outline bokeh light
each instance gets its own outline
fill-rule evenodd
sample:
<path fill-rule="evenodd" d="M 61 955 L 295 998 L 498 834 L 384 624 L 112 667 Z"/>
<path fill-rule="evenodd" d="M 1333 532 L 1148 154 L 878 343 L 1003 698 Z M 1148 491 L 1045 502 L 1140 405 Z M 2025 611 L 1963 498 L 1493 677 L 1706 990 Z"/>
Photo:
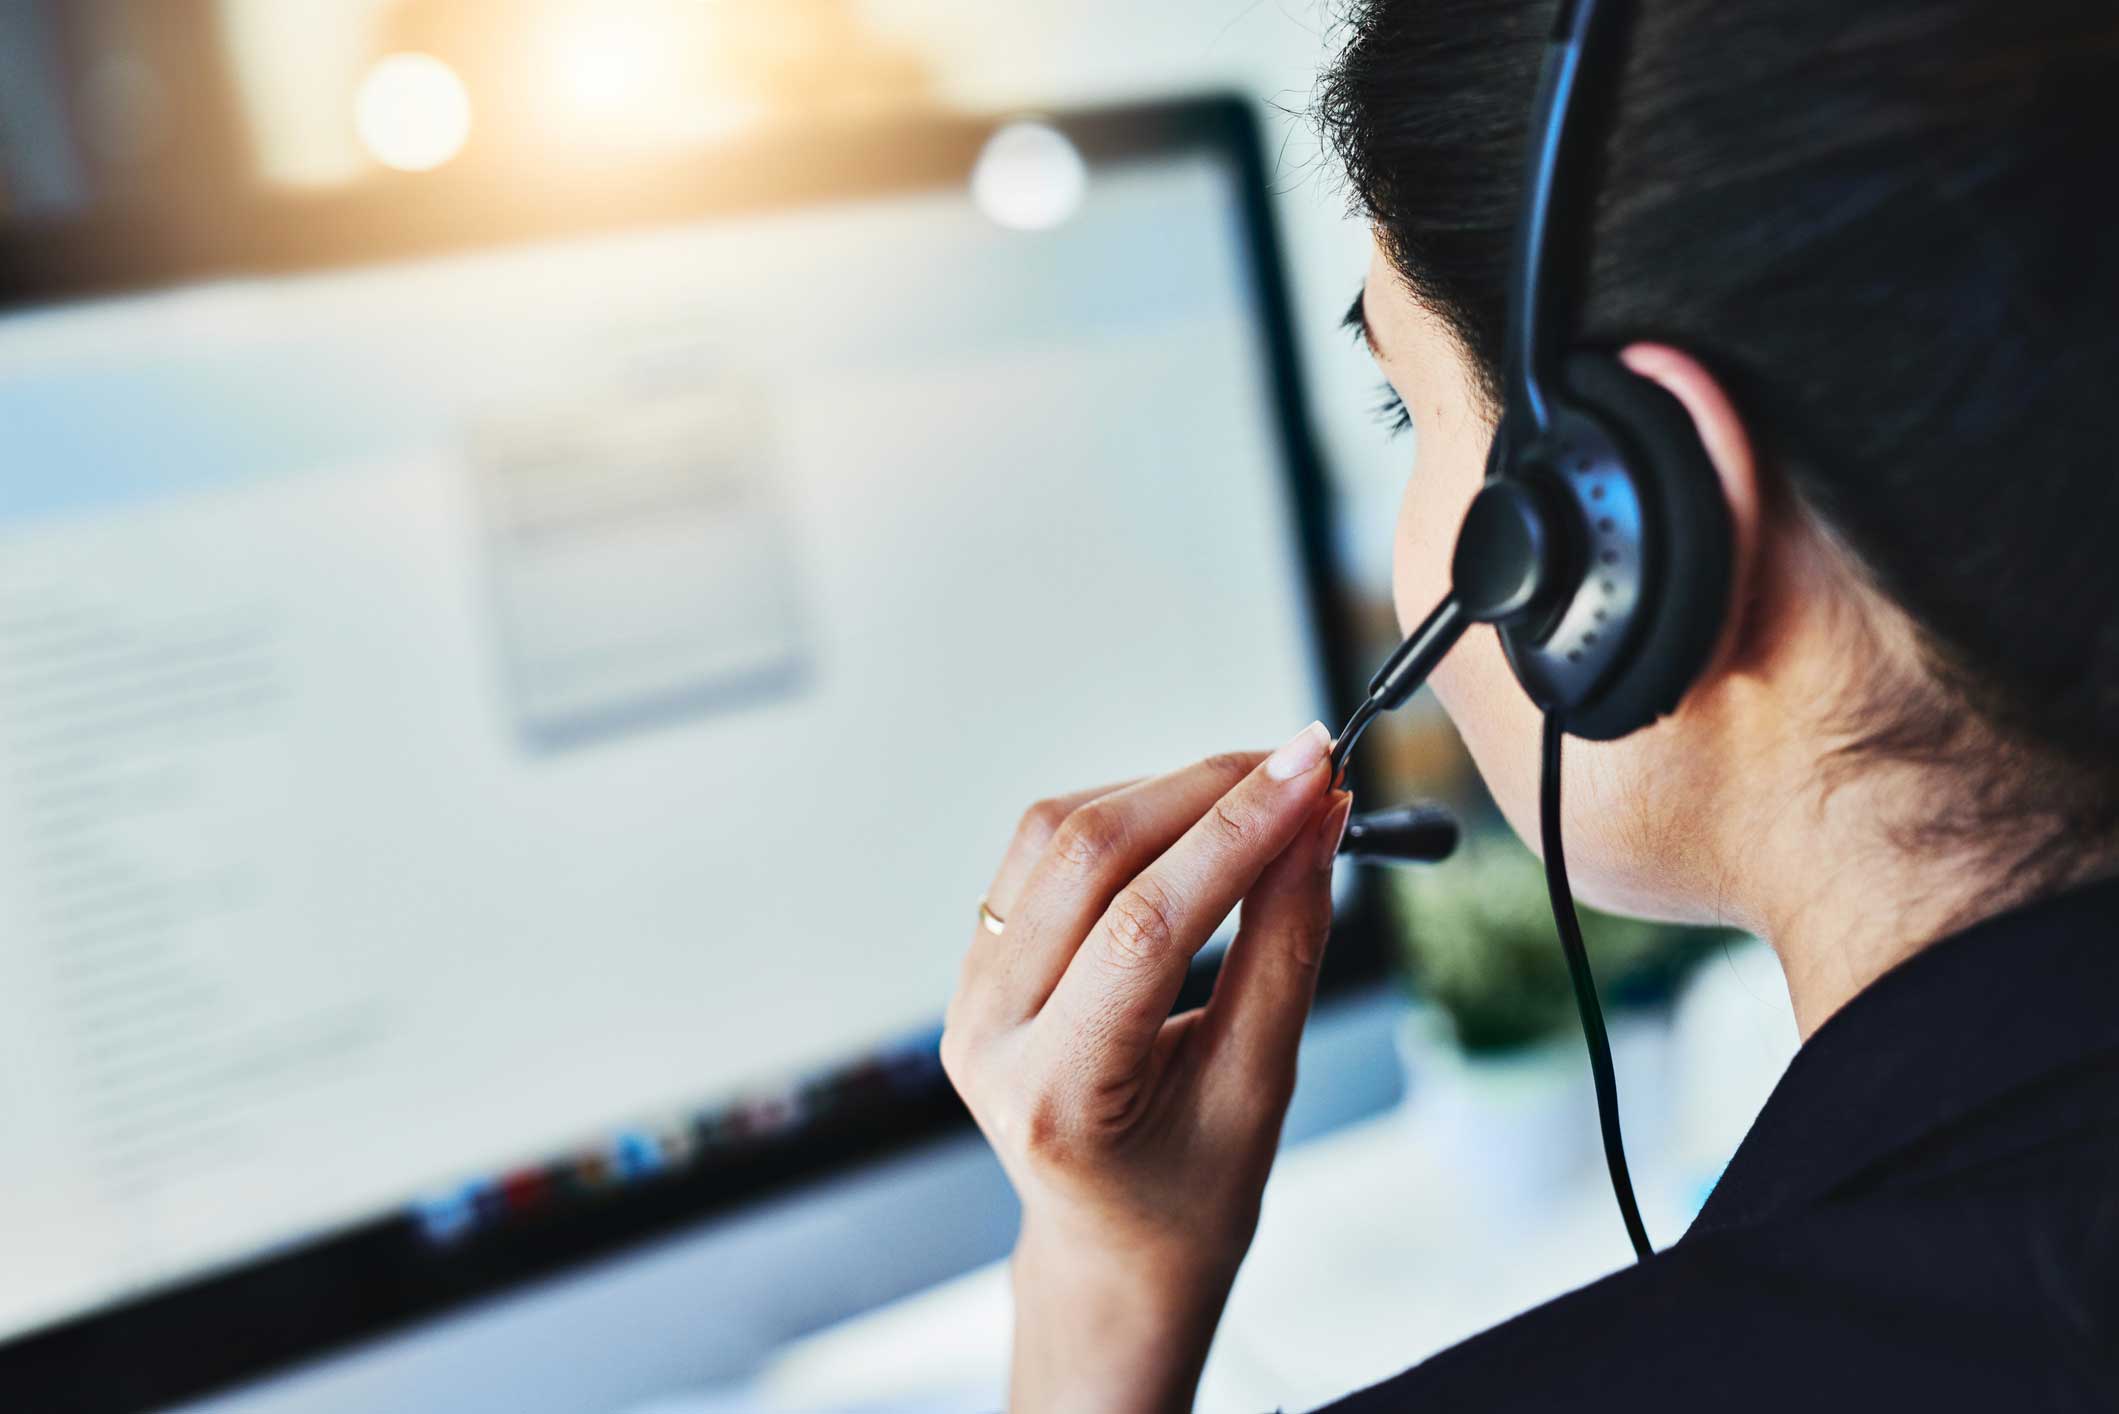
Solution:
<path fill-rule="evenodd" d="M 1086 193 L 1088 173 L 1081 155 L 1067 137 L 1047 123 L 1020 121 L 1001 126 L 990 138 L 975 165 L 971 180 L 972 198 L 989 219 L 1006 228 L 1029 231 L 1051 229 L 1066 221 L 1079 207 Z"/>
<path fill-rule="evenodd" d="M 382 165 L 404 172 L 425 172 L 442 166 L 461 152 L 470 134 L 472 118 L 470 96 L 462 80 L 445 62 L 429 54 L 408 52 L 389 55 L 379 60 L 362 80 L 355 103 L 356 129 L 364 147 Z"/>

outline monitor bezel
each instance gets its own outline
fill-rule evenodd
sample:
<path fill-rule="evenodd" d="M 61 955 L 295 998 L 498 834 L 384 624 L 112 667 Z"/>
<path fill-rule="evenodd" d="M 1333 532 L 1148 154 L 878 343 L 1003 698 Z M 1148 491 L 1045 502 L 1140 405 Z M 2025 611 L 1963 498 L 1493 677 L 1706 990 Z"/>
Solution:
<path fill-rule="evenodd" d="M 970 1123 L 936 1067 L 884 1105 L 855 1107 L 723 1166 L 641 1183 L 595 1205 L 557 1211 L 546 1221 L 511 1225 L 478 1242 L 436 1249 L 403 1211 L 0 1341 L 0 1384 L 29 1408 L 120 1414 L 163 1407 L 344 1349 L 648 1242 L 665 1240 L 758 1201 L 949 1136 Z M 684 161 L 636 166 L 551 191 L 491 172 L 382 181 L 360 191 L 324 196 L 231 195 L 124 214 L 0 230 L 0 314 L 213 280 L 373 264 L 963 183 L 1000 117 L 936 114 L 785 134 Z M 1332 504 L 1308 413 L 1259 116 L 1240 96 L 1208 95 L 1179 101 L 1037 115 L 1063 130 L 1093 166 L 1200 150 L 1227 162 L 1235 173 L 1253 296 L 1266 351 L 1308 611 L 1333 720 L 1343 720 L 1359 695 L 1351 615 L 1333 575 Z M 1388 970 L 1387 902 L 1365 877 L 1343 903 L 1319 991 L 1340 992 L 1378 982 Z M 1212 965 L 1196 967 L 1179 1006 L 1196 1005 L 1213 985 Z M 1361 794 L 1367 777 L 1357 756 L 1350 784 Z"/>

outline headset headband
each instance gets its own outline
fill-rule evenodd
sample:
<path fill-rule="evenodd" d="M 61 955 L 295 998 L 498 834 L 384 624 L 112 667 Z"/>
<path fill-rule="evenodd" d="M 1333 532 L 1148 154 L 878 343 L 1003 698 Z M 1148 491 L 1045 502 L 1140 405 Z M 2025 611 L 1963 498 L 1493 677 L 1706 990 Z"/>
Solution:
<path fill-rule="evenodd" d="M 1599 23 L 1600 0 L 1561 0 L 1548 41 L 1532 112 L 1530 161 L 1510 264 L 1504 363 L 1506 406 L 1534 441 L 1546 435 L 1551 423 L 1546 389 L 1567 339 L 1574 308 L 1573 291 L 1587 247 L 1586 232 L 1593 213 L 1589 195 L 1594 183 L 1575 158 L 1591 97 L 1584 82 L 1586 68 L 1612 26 Z"/>

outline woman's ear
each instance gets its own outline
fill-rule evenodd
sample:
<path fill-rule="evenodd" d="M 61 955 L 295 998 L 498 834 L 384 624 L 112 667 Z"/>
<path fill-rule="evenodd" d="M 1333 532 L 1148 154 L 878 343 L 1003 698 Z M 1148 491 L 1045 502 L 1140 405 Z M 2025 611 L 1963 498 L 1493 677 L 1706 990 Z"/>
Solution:
<path fill-rule="evenodd" d="M 1751 610 L 1757 599 L 1762 523 L 1762 490 L 1752 441 L 1736 409 L 1717 380 L 1693 356 L 1665 344 L 1637 343 L 1624 348 L 1619 358 L 1633 372 L 1662 386 L 1684 407 L 1719 478 L 1730 513 L 1732 542 L 1730 621 L 1702 679 L 1742 661 L 1745 646 L 1758 627 Z"/>

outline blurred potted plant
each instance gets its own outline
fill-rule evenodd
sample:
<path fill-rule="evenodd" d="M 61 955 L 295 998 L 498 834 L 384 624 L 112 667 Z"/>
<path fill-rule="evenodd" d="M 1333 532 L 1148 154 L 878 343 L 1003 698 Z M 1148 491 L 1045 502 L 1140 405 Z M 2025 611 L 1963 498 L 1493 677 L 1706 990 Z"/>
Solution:
<path fill-rule="evenodd" d="M 1407 1114 L 1423 1147 L 1451 1154 L 1466 1183 L 1493 1203 L 1525 1205 L 1572 1181 L 1600 1152 L 1591 1089 L 1572 987 L 1552 917 L 1541 864 L 1511 833 L 1490 830 L 1472 835 L 1449 865 L 1432 870 L 1393 872 L 1402 971 L 1416 1004 L 1401 1030 L 1400 1053 L 1407 1072 Z M 1653 1119 L 1660 1107 L 1657 1066 L 1625 1064 L 1627 1051 L 1646 1059 L 1663 1027 L 1653 1011 L 1716 934 L 1643 922 L 1582 909 L 1582 928 L 1626 1078 L 1621 1097 L 1627 1119 Z M 1653 1143 L 1656 1123 L 1628 1124 L 1630 1141 Z"/>

